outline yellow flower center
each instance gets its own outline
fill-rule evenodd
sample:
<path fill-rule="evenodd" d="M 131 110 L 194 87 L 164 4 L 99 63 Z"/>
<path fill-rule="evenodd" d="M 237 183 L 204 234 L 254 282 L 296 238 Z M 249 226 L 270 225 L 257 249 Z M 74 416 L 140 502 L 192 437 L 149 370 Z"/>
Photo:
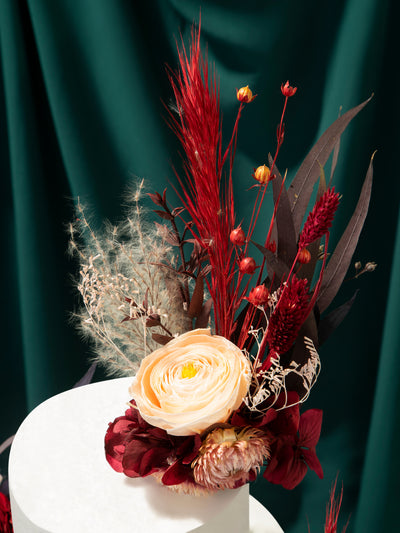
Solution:
<path fill-rule="evenodd" d="M 193 364 L 194 363 L 186 363 L 182 368 L 181 378 L 190 378 L 194 377 L 197 373 L 197 370 Z"/>

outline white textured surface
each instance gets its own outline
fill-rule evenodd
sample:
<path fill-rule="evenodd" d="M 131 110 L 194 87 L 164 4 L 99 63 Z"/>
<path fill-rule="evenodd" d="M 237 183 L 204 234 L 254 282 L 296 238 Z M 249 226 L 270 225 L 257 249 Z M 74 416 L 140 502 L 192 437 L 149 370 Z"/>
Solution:
<path fill-rule="evenodd" d="M 223 491 L 204 497 L 181 496 L 173 493 L 150 478 L 131 479 L 114 471 L 104 459 L 104 436 L 109 422 L 118 416 L 123 415 L 129 398 L 128 391 L 132 378 L 122 378 L 94 384 L 65 392 L 48 400 L 36 408 L 25 420 L 18 431 L 11 449 L 9 468 L 9 477 L 13 519 L 15 533 L 129 533 L 195 533 L 245 533 L 248 529 L 249 503 L 248 486 L 232 491 Z M 269 513 L 254 499 L 250 497 L 250 533 L 278 533 L 282 531 Z"/>

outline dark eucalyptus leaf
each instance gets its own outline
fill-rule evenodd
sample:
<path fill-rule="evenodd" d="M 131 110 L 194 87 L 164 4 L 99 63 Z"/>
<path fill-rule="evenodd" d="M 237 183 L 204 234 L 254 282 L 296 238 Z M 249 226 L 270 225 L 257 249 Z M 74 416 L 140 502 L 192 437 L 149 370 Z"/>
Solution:
<path fill-rule="evenodd" d="M 15 437 L 15 435 L 12 435 L 3 442 L 0 446 L 0 455 L 7 449 L 10 447 Z"/>
<path fill-rule="evenodd" d="M 272 252 L 261 245 L 260 245 L 253 241 L 251 241 L 264 256 L 266 258 L 267 268 L 269 278 L 272 278 L 272 275 L 275 274 L 275 280 L 279 284 L 283 278 L 287 277 L 289 271 L 289 267 Z"/>
<path fill-rule="evenodd" d="M 201 313 L 203 305 L 204 291 L 204 280 L 201 274 L 197 276 L 195 285 L 190 303 L 188 310 L 188 317 L 193 318 L 199 317 Z"/>
<path fill-rule="evenodd" d="M 73 388 L 77 388 L 88 384 L 92 381 L 95 371 L 97 367 L 97 363 L 93 363 L 84 375 L 73 387 Z"/>
<path fill-rule="evenodd" d="M 4 494 L 8 499 L 9 497 L 9 484 L 8 479 L 5 478 L 0 484 L 0 493 Z"/>
<path fill-rule="evenodd" d="M 318 335 L 320 346 L 324 343 L 345 318 L 350 310 L 356 298 L 358 291 L 358 289 L 354 294 L 351 299 L 346 302 L 332 311 L 326 316 L 322 317 L 318 327 Z"/>
<path fill-rule="evenodd" d="M 290 267 L 292 264 L 297 252 L 297 239 L 292 216 L 290 203 L 285 186 L 282 186 L 282 177 L 276 165 L 274 165 L 274 169 L 273 171 L 276 177 L 272 181 L 274 203 L 278 202 L 279 193 L 280 196 L 276 214 L 277 242 L 277 253 L 279 258 Z M 268 156 L 270 166 L 272 166 L 273 160 L 270 153 Z"/>
<path fill-rule="evenodd" d="M 298 234 L 311 197 L 312 191 L 320 173 L 320 165 L 324 166 L 337 142 L 338 139 L 350 122 L 367 104 L 371 100 L 372 95 L 368 100 L 353 108 L 337 119 L 322 135 L 314 146 L 310 151 L 301 165 L 288 190 L 288 195 L 291 206 L 296 234 Z"/>
<path fill-rule="evenodd" d="M 371 158 L 369 166 L 358 202 L 354 212 L 347 226 L 328 263 L 324 273 L 319 295 L 317 299 L 317 303 L 321 313 L 328 307 L 337 293 L 341 285 L 349 266 L 361 232 L 368 210 L 371 193 L 373 173 L 373 155 Z"/>
<path fill-rule="evenodd" d="M 197 318 L 195 323 L 195 327 L 198 328 L 204 328 L 208 327 L 209 323 L 209 319 L 212 307 L 212 303 L 213 303 L 212 299 L 210 298 L 203 304 L 201 312 Z"/>

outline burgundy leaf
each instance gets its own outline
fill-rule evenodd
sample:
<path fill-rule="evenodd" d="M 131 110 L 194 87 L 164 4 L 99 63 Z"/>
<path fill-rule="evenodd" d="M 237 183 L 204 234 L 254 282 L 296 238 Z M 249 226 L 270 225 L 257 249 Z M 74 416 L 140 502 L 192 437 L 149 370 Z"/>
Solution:
<path fill-rule="evenodd" d="M 291 207 L 286 188 L 283 184 L 276 214 L 276 219 L 278 250 L 278 256 L 290 269 L 297 252 L 297 239 L 292 216 Z M 278 202 L 278 197 L 281 190 L 282 182 L 282 178 L 275 164 L 274 169 L 275 178 L 272 182 L 274 203 Z M 273 159 L 269 153 L 269 163 L 272 167 Z"/>
<path fill-rule="evenodd" d="M 172 221 L 173 220 L 173 216 L 169 213 L 164 211 L 158 210 L 154 210 L 155 213 L 162 218 L 167 220 Z"/>
<path fill-rule="evenodd" d="M 164 345 L 168 343 L 169 341 L 173 339 L 174 338 L 168 335 L 165 335 L 154 333 L 152 335 L 153 340 L 159 344 Z"/>
<path fill-rule="evenodd" d="M 191 318 L 195 318 L 200 316 L 202 309 L 203 305 L 204 289 L 204 282 L 203 277 L 200 273 L 197 277 L 195 285 L 189 307 L 188 312 L 188 316 Z"/>
<path fill-rule="evenodd" d="M 161 195 L 157 192 L 153 194 L 152 193 L 148 193 L 148 195 L 155 204 L 161 207 L 163 207 L 164 206 L 163 201 Z"/>

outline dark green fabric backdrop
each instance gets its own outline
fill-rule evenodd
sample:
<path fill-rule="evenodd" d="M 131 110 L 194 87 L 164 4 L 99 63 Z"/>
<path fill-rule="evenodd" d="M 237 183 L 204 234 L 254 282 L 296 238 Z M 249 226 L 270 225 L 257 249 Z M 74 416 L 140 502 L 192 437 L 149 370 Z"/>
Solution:
<path fill-rule="evenodd" d="M 324 423 L 318 453 L 326 475 L 322 482 L 311 471 L 299 487 L 290 492 L 263 482 L 253 485 L 253 493 L 277 517 L 286 533 L 306 532 L 309 520 L 311 533 L 321 532 L 330 485 L 337 473 L 344 484 L 343 521 L 351 514 L 349 531 L 360 533 L 392 532 L 398 529 L 400 422 L 399 410 L 400 338 L 400 232 L 397 228 L 400 187 L 395 159 L 399 150 L 398 48 L 395 0 L 270 0 L 246 2 L 233 0 L 165 0 L 141 2 L 129 0 L 0 0 L 1 69 L 0 90 L 1 239 L 3 252 L 0 264 L 2 284 L 1 323 L 0 441 L 16 431 L 28 411 L 47 398 L 72 386 L 86 370 L 89 347 L 83 344 L 68 321 L 77 301 L 70 279 L 77 265 L 67 257 L 66 223 L 73 217 L 72 199 L 79 196 L 92 205 L 98 219 L 118 220 L 123 192 L 132 179 L 145 177 L 153 188 L 161 190 L 172 176 L 171 163 L 178 163 L 176 141 L 163 120 L 163 102 L 171 97 L 164 69 L 165 63 L 176 66 L 175 38 L 181 32 L 186 40 L 202 6 L 202 40 L 219 73 L 224 123 L 228 134 L 236 111 L 235 88 L 249 84 L 260 96 L 246 109 L 240 127 L 234 184 L 238 192 L 247 189 L 252 168 L 265 162 L 268 151 L 274 150 L 274 134 L 282 102 L 279 85 L 288 79 L 300 88 L 290 104 L 286 120 L 286 139 L 277 165 L 288 168 L 291 176 L 319 134 L 337 117 L 341 105 L 345 111 L 375 93 L 373 100 L 345 134 L 335 183 L 343 197 L 333 241 L 352 213 L 372 152 L 377 149 L 372 204 L 355 259 L 380 263 L 375 273 L 359 279 L 360 292 L 350 316 L 321 351 L 323 371 L 307 405 L 324 409 Z M 251 207 L 241 193 L 238 218 L 246 217 Z M 340 304 L 356 286 L 349 282 L 337 299 Z"/>

